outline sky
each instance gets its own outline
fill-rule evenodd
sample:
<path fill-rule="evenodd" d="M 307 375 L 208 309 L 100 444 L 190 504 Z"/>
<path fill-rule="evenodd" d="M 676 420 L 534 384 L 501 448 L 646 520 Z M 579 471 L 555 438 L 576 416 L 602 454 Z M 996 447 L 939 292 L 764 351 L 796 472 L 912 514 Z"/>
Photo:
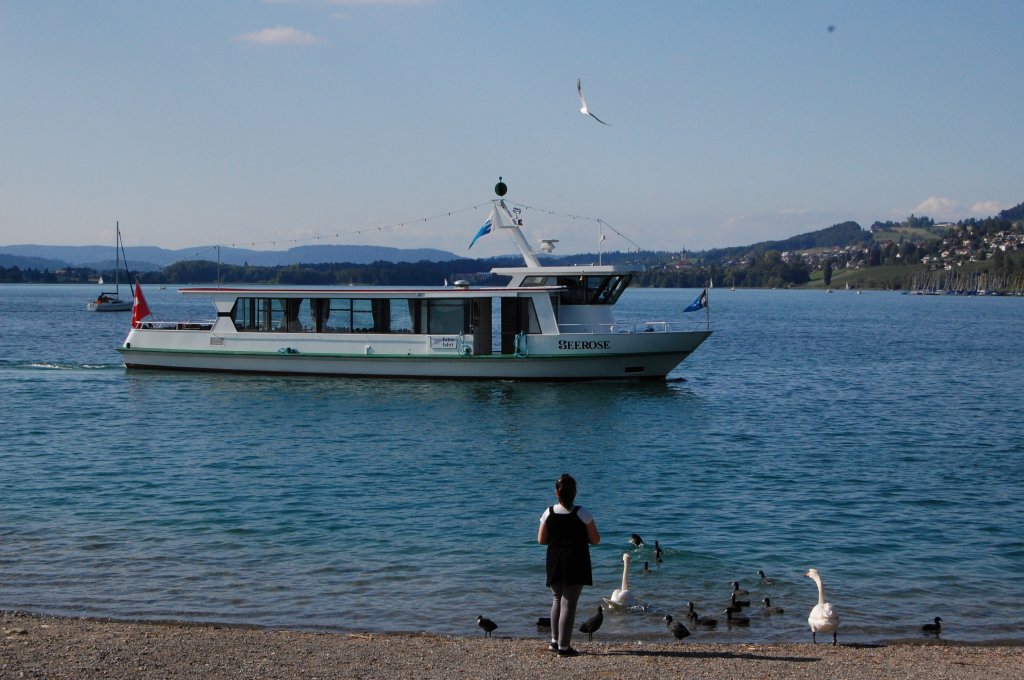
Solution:
<path fill-rule="evenodd" d="M 1024 201 L 1024 53 L 1020 46 L 1024 2 L 1005 1 L 667 2 L 425 0 L 1 0 L 0 5 L 0 244 L 111 245 L 119 222 L 125 245 L 181 248 L 217 244 L 278 251 L 298 245 L 345 244 L 441 248 L 462 256 L 487 257 L 514 252 L 506 234 L 490 234 L 466 250 L 489 211 L 499 176 L 509 187 L 506 199 L 520 207 L 527 239 L 559 239 L 557 253 L 627 250 L 701 250 L 785 238 L 853 219 L 862 225 L 923 214 L 940 221 L 989 216 Z M 607 126 L 579 113 L 576 81 L 581 78 L 589 107 Z"/>

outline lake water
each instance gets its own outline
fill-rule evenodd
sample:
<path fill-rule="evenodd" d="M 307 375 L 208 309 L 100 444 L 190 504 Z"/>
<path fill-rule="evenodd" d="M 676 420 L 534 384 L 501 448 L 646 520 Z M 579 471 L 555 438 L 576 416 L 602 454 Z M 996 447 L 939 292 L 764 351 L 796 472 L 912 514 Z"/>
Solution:
<path fill-rule="evenodd" d="M 581 503 L 594 512 L 604 541 L 592 550 L 595 582 L 581 597 L 579 622 L 621 583 L 623 551 L 634 555 L 629 586 L 643 606 L 626 613 L 608 613 L 596 640 L 667 640 L 662 615 L 682 617 L 687 601 L 721 620 L 716 631 L 695 631 L 693 641 L 809 641 L 807 614 L 818 598 L 814 584 L 802 575 L 811 566 L 822 572 L 828 597 L 841 613 L 840 643 L 921 638 L 920 625 L 941 615 L 944 639 L 970 641 L 1024 640 L 1024 429 L 1022 425 L 1024 298 L 911 297 L 885 292 L 710 291 L 714 335 L 663 384 L 543 384 L 397 381 L 127 372 L 114 349 L 126 336 L 131 315 L 87 313 L 94 286 L 0 286 L 0 292 L 0 404 L 6 417 L 0 462 L 0 608 L 70 615 L 228 622 L 304 629 L 436 632 L 475 635 L 478 613 L 496 620 L 499 635 L 538 636 L 535 620 L 547 614 L 543 547 L 536 544 L 537 522 L 562 471 L 578 477 Z M 629 290 L 619 304 L 620 317 L 677 320 L 697 290 Z M 208 319 L 213 306 L 152 286 L 145 293 L 157 320 Z M 750 627 L 728 628 L 722 613 L 735 579 L 751 592 Z M 651 548 L 634 549 L 627 541 L 633 531 L 665 547 L 664 563 L 655 565 Z M 766 594 L 785 614 L 765 617 L 757 608 Z M 756 570 L 764 569 L 775 584 L 759 586 Z"/>

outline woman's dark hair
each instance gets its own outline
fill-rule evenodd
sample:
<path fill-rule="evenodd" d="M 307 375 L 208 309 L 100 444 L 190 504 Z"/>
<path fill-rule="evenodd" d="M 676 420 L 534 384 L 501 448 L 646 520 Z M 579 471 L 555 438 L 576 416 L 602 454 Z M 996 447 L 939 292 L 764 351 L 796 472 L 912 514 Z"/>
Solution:
<path fill-rule="evenodd" d="M 577 493 L 577 486 L 576 481 L 572 476 L 567 473 L 563 473 L 558 479 L 555 486 L 557 496 L 560 502 L 564 507 L 571 508 Z"/>

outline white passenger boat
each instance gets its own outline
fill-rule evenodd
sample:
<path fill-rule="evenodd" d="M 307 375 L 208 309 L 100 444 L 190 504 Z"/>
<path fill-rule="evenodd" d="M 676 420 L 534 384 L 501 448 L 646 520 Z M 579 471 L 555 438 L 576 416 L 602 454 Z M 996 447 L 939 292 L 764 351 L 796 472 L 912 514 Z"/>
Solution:
<path fill-rule="evenodd" d="M 201 287 L 180 289 L 184 295 L 210 297 L 218 317 L 204 322 L 161 322 L 137 320 L 120 349 L 126 367 L 206 371 L 448 379 L 570 380 L 629 379 L 662 379 L 711 335 L 709 314 L 699 321 L 619 323 L 611 311 L 642 265 L 543 266 L 521 232 L 522 223 L 500 198 L 494 201 L 489 228 L 509 233 L 525 260 L 525 266 L 492 269 L 492 273 L 510 278 L 505 287 L 474 286 L 460 280 L 452 286 L 422 287 L 338 287 L 334 288 L 258 287 L 249 288 Z M 706 306 L 706 290 L 694 305 Z"/>

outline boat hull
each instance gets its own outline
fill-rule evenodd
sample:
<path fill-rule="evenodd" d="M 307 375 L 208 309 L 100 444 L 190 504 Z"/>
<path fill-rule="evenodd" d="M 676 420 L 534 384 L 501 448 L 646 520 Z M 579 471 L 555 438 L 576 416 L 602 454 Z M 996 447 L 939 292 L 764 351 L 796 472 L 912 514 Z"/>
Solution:
<path fill-rule="evenodd" d="M 710 335 L 709 331 L 592 335 L 529 336 L 516 354 L 474 354 L 468 345 L 449 347 L 442 351 L 429 351 L 433 344 L 429 335 L 405 338 L 402 345 L 382 346 L 380 337 L 348 338 L 346 352 L 330 351 L 337 341 L 330 338 L 300 339 L 288 334 L 257 339 L 216 336 L 209 331 L 193 331 L 185 342 L 180 331 L 173 336 L 174 343 L 161 343 L 163 330 L 134 329 L 119 351 L 129 369 L 153 369 L 191 371 L 433 379 L 579 380 L 662 380 Z"/>
<path fill-rule="evenodd" d="M 112 300 L 108 302 L 91 302 L 87 304 L 88 311 L 99 312 L 116 312 L 131 311 L 133 307 L 133 301 Z"/>

